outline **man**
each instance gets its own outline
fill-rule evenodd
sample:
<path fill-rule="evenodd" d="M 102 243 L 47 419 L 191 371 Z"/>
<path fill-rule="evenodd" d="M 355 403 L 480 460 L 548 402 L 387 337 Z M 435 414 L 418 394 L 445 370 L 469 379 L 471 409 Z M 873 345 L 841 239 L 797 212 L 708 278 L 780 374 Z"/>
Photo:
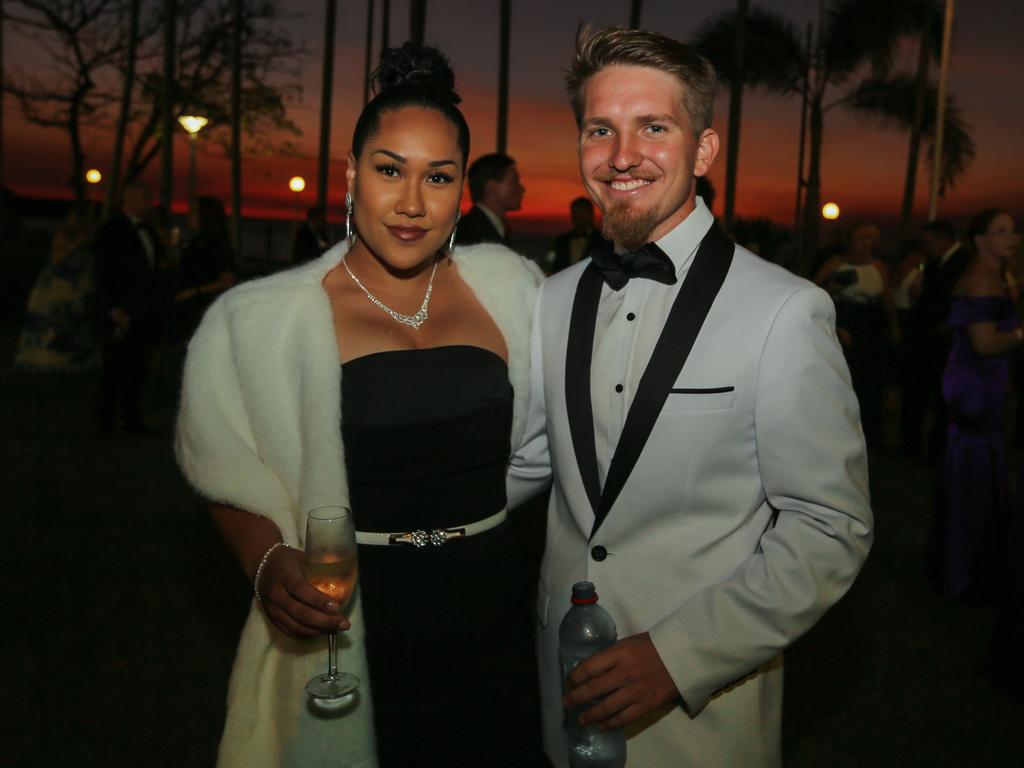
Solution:
<path fill-rule="evenodd" d="M 835 334 L 832 302 L 821 290 L 728 242 L 694 191 L 694 178 L 706 174 L 718 151 L 718 136 L 709 128 L 716 81 L 711 66 L 685 45 L 653 33 L 615 28 L 581 33 L 567 82 L 579 129 L 578 152 L 583 183 L 603 213 L 604 231 L 615 246 L 548 279 L 539 293 L 534 326 L 531 397 L 526 440 L 513 458 L 509 484 L 510 506 L 554 477 L 537 608 L 545 750 L 558 768 L 568 765 L 562 722 L 566 709 L 602 699 L 583 714 L 584 722 L 626 729 L 628 765 L 646 768 L 773 766 L 780 764 L 781 651 L 809 628 L 849 587 L 870 548 L 871 528 L 864 443 L 848 372 Z M 557 636 L 574 581 L 590 580 L 618 627 L 619 642 L 582 663 L 570 674 L 563 699 Z"/>
<path fill-rule="evenodd" d="M 506 154 L 493 153 L 480 157 L 470 165 L 467 175 L 470 194 L 473 206 L 467 214 L 461 218 L 457 226 L 456 243 L 460 245 L 471 245 L 481 243 L 495 243 L 508 244 L 505 216 L 509 213 L 520 209 L 525 188 L 521 182 L 515 161 Z"/>
<path fill-rule="evenodd" d="M 326 209 L 322 206 L 318 205 L 308 209 L 305 222 L 296 232 L 292 252 L 292 264 L 301 264 L 317 258 L 330 246 L 327 231 Z"/>
<path fill-rule="evenodd" d="M 951 344 L 951 337 L 946 324 L 949 315 L 952 292 L 969 261 L 969 253 L 963 248 L 951 223 L 943 219 L 936 219 L 925 226 L 922 232 L 922 241 L 927 257 L 920 296 L 914 311 L 912 332 L 920 359 L 917 387 L 909 393 L 904 393 L 904 406 L 910 410 L 904 414 L 902 427 L 906 451 L 917 454 L 925 412 L 931 405 L 934 415 L 930 432 L 925 438 L 925 457 L 931 465 L 939 465 L 944 457 L 947 414 L 942 391 L 942 379 Z"/>
<path fill-rule="evenodd" d="M 100 438 L 113 435 L 118 409 L 126 430 L 136 432 L 148 432 L 143 419 L 142 408 L 145 381 L 154 347 L 158 341 L 163 300 L 160 279 L 164 250 L 160 238 L 149 222 L 153 213 L 149 189 L 137 182 L 124 188 L 121 209 L 100 226 L 95 237 L 95 250 L 100 330 L 103 360 L 97 406 L 97 425 Z"/>
<path fill-rule="evenodd" d="M 601 232 L 595 228 L 593 203 L 586 197 L 580 197 L 573 200 L 570 206 L 570 217 L 572 228 L 568 231 L 561 234 L 555 239 L 550 269 L 551 273 L 560 271 L 580 261 L 593 249 L 601 246 L 605 242 Z"/>

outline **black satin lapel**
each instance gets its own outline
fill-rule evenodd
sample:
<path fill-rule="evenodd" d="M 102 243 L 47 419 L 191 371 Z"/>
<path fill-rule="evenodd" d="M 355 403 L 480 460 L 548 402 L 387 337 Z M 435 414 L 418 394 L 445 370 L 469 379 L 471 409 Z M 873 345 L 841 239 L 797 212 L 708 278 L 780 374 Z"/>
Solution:
<path fill-rule="evenodd" d="M 601 495 L 596 453 L 594 427 L 591 397 L 591 366 L 596 317 L 603 284 L 599 271 L 592 265 L 587 266 L 580 278 L 574 299 L 567 342 L 565 373 L 565 387 L 566 409 L 576 460 L 586 492 L 596 515 L 599 507 Z"/>
<path fill-rule="evenodd" d="M 670 311 L 664 327 L 640 382 L 626 419 L 620 439 L 610 465 L 591 536 L 595 535 L 617 498 L 641 454 L 667 398 L 685 363 L 732 262 L 734 244 L 720 229 L 717 224 L 713 224 L 700 246 Z"/>

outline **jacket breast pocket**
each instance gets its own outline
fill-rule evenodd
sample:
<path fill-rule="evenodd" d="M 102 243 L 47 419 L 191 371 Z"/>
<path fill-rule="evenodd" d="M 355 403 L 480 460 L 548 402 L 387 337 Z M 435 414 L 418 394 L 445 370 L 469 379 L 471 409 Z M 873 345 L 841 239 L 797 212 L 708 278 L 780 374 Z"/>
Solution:
<path fill-rule="evenodd" d="M 736 395 L 734 386 L 722 386 L 720 387 L 692 388 L 673 388 L 665 402 L 664 411 L 669 412 L 691 412 L 725 410 L 733 407 Z"/>

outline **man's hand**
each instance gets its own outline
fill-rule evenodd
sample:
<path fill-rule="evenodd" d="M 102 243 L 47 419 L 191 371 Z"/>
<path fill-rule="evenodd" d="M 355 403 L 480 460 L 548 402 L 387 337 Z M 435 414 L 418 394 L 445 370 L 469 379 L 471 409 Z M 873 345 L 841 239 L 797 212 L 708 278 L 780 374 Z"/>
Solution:
<path fill-rule="evenodd" d="M 571 709 L 603 697 L 604 700 L 585 710 L 580 719 L 583 725 L 599 724 L 605 730 L 621 728 L 679 696 L 677 689 L 647 633 L 643 633 L 622 639 L 611 647 L 583 661 L 570 673 L 567 684 L 568 691 L 563 699 L 564 707 Z"/>

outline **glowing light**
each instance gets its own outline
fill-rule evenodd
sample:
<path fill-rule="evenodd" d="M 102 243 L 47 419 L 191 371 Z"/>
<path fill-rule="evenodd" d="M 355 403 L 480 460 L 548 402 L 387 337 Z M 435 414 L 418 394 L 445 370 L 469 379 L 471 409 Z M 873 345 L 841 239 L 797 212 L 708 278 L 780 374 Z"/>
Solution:
<path fill-rule="evenodd" d="M 183 115 L 178 118 L 179 124 L 193 137 L 207 125 L 209 121 L 206 117 L 194 115 Z"/>
<path fill-rule="evenodd" d="M 98 184 L 102 179 L 102 173 L 97 169 L 93 168 L 86 171 L 85 176 L 86 181 L 91 184 Z"/>
<path fill-rule="evenodd" d="M 824 219 L 831 220 L 839 219 L 840 214 L 840 208 L 835 202 L 829 202 L 822 206 L 821 213 Z"/>
<path fill-rule="evenodd" d="M 300 176 L 294 176 L 289 181 L 289 189 L 296 193 L 301 193 L 305 189 L 306 183 L 304 178 Z"/>

